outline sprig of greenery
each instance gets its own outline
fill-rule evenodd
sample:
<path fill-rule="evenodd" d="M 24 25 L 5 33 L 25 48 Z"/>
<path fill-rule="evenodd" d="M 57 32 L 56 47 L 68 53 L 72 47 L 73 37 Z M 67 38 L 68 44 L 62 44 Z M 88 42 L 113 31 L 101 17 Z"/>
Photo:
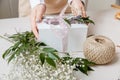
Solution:
<path fill-rule="evenodd" d="M 84 23 L 89 24 L 90 23 L 95 24 L 93 20 L 92 20 L 88 17 L 82 17 L 75 20 L 82 22 L 80 23 Z"/>
<path fill-rule="evenodd" d="M 75 66 L 73 70 L 78 71 L 80 71 L 85 74 L 88 75 L 88 73 L 86 72 L 91 71 L 95 71 L 89 66 L 95 65 L 95 63 L 91 62 L 86 59 L 78 57 L 74 58 L 73 58 L 69 56 L 65 57 L 62 57 L 61 60 L 63 64 L 68 64 L 72 66 Z"/>
<path fill-rule="evenodd" d="M 56 68 L 57 62 L 61 62 L 63 64 L 75 65 L 75 66 L 74 70 L 78 70 L 86 74 L 87 74 L 87 70 L 88 71 L 94 70 L 89 66 L 95 64 L 91 62 L 90 63 L 87 59 L 79 58 L 75 58 L 71 57 L 68 55 L 65 57 L 61 57 L 57 54 L 60 53 L 55 49 L 48 46 L 43 42 L 37 42 L 33 33 L 34 32 L 25 31 L 27 32 L 19 33 L 15 34 L 7 38 L 9 39 L 6 40 L 11 41 L 11 40 L 13 41 L 13 45 L 6 50 L 3 54 L 2 56 L 3 58 L 8 60 L 8 64 L 10 62 L 21 54 L 25 56 L 26 54 L 28 55 L 32 55 L 39 54 L 39 60 L 41 61 L 41 65 L 44 65 L 45 62 L 52 66 L 52 67 Z M 4 39 L 6 39 L 5 37 Z"/>
<path fill-rule="evenodd" d="M 70 26 L 71 24 L 72 23 L 68 20 L 70 19 L 64 18 L 65 23 L 66 21 Z"/>
<path fill-rule="evenodd" d="M 58 53 L 56 49 L 55 51 L 55 49 L 50 47 L 46 47 L 45 49 L 44 47 L 40 53 L 39 57 L 41 61 L 42 65 L 43 65 L 45 61 L 50 65 L 56 68 L 56 60 L 59 60 L 61 58 L 57 55 Z"/>
<path fill-rule="evenodd" d="M 69 18 L 64 18 L 65 22 L 66 22 L 71 25 L 72 24 L 79 23 L 90 24 L 88 23 L 92 24 L 95 24 L 94 21 L 89 18 L 89 16 L 87 17 L 83 17 L 79 15 L 80 16 Z"/>
<path fill-rule="evenodd" d="M 9 37 L 8 38 L 10 39 L 5 38 L 3 39 L 7 39 L 9 41 L 13 40 L 11 41 L 13 41 L 13 45 L 9 48 L 3 53 L 2 57 L 5 59 L 7 58 L 9 64 L 9 62 L 10 62 L 15 58 L 21 54 L 26 55 L 24 54 L 28 54 L 33 55 L 37 53 L 38 55 L 39 53 L 39 57 L 41 61 L 42 65 L 43 65 L 45 61 L 49 64 L 54 67 L 56 67 L 56 64 L 54 60 L 60 59 L 58 55 L 57 54 L 57 50 L 54 49 L 49 47 L 44 43 L 42 42 L 38 42 L 35 40 L 35 36 L 34 36 L 33 32 L 31 32 L 25 31 L 27 32 L 19 33 L 15 34 Z"/>

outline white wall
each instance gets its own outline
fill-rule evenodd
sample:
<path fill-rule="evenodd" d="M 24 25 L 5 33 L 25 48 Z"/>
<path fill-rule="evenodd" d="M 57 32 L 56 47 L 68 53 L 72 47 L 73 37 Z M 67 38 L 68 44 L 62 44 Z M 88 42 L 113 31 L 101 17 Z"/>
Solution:
<path fill-rule="evenodd" d="M 105 9 L 110 9 L 111 8 L 111 4 L 115 4 L 115 0 L 88 0 L 88 4 L 87 9 L 89 11 L 97 11 Z"/>
<path fill-rule="evenodd" d="M 17 17 L 18 15 L 18 0 L 0 0 L 0 18 L 4 18 Z"/>

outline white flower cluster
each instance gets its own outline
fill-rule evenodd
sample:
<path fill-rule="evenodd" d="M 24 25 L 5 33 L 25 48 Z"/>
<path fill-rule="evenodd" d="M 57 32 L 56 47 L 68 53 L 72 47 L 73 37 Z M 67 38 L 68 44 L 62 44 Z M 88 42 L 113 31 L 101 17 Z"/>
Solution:
<path fill-rule="evenodd" d="M 61 64 L 62 63 L 57 63 L 57 68 L 54 68 L 49 65 L 46 63 L 42 66 L 40 61 L 38 57 L 38 56 L 33 55 L 25 56 L 21 55 L 23 56 L 21 56 L 17 59 L 16 60 L 15 66 L 14 67 L 10 73 L 10 74 L 6 76 L 5 75 L 6 79 L 1 79 L 4 80 L 76 80 L 76 79 L 73 73 L 73 66 Z"/>

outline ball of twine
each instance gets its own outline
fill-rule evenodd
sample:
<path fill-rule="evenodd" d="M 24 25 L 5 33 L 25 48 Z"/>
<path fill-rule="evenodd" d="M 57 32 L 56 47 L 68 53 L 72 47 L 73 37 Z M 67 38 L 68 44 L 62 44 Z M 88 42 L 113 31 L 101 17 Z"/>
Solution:
<path fill-rule="evenodd" d="M 83 49 L 85 58 L 89 59 L 88 60 L 93 62 L 97 64 L 105 64 L 113 60 L 113 59 L 115 55 L 115 44 L 112 42 L 113 41 L 108 38 L 104 36 L 98 35 L 96 36 L 92 36 L 87 38 L 84 44 L 84 51 Z"/>

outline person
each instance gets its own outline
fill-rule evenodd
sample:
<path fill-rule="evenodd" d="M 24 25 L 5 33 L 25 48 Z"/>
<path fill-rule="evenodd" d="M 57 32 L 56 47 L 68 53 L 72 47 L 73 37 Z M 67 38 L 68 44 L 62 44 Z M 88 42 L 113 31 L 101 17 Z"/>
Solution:
<path fill-rule="evenodd" d="M 86 13 L 85 8 L 81 0 L 30 0 L 31 8 L 32 8 L 31 13 L 31 19 L 30 17 L 31 22 L 32 30 L 36 38 L 39 39 L 39 33 L 37 28 L 36 21 L 39 22 L 41 22 L 43 18 L 44 14 L 55 14 L 60 13 L 60 12 L 64 7 L 67 3 L 69 3 L 71 7 L 71 11 L 75 16 L 80 15 L 81 12 L 82 16 L 82 17 L 86 17 Z M 70 12 L 69 9 L 68 12 Z"/>

